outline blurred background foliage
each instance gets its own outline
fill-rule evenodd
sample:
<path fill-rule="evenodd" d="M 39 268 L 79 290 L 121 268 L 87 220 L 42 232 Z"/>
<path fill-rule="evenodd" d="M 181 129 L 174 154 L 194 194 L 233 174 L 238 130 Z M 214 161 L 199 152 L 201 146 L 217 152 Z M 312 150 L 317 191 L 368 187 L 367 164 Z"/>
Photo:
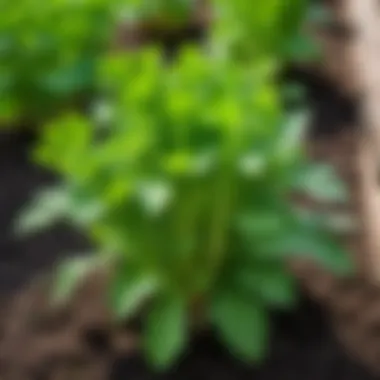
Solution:
<path fill-rule="evenodd" d="M 58 110 L 75 102 L 77 98 L 93 88 L 96 59 L 103 53 L 112 34 L 114 4 L 110 1 L 98 0 L 54 0 L 46 2 L 31 0 L 1 2 L 0 10 L 0 119 L 4 125 L 13 122 L 32 123 L 37 120 L 41 121 L 48 115 L 54 115 Z"/>
<path fill-rule="evenodd" d="M 209 32 L 216 40 L 213 45 L 215 49 L 222 49 L 234 50 L 234 54 L 275 55 L 281 58 L 299 57 L 312 52 L 304 34 L 300 34 L 306 4 L 306 0 L 295 0 L 288 2 L 277 0 L 270 0 L 252 5 L 248 2 L 241 0 L 230 1 L 219 0 L 206 4 L 198 0 L 57 0 L 42 3 L 36 0 L 20 0 L 16 1 L 3 1 L 0 5 L 0 125 L 3 127 L 15 124 L 35 124 L 86 101 L 94 96 L 95 76 L 95 68 L 99 58 L 110 50 L 117 35 L 117 30 L 127 24 L 136 24 L 135 33 L 139 33 L 139 22 L 158 24 L 161 29 L 170 28 L 172 24 L 185 24 L 198 17 L 206 30 L 211 19 L 213 25 Z"/>

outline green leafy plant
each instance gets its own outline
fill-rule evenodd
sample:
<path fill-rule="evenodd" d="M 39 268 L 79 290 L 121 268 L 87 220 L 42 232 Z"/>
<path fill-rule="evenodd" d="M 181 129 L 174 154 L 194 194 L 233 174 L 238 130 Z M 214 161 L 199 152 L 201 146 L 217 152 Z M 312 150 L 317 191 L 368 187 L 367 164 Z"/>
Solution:
<path fill-rule="evenodd" d="M 308 163 L 301 149 L 305 119 L 303 114 L 286 115 L 282 110 L 277 86 L 274 82 L 275 59 L 256 59 L 248 64 L 236 64 L 235 60 L 204 54 L 200 48 L 185 47 L 169 66 L 158 49 L 148 48 L 134 55 L 109 57 L 103 64 L 100 77 L 106 100 L 92 118 L 69 114 L 47 128 L 36 150 L 36 161 L 62 174 L 65 185 L 42 194 L 21 221 L 19 227 L 25 230 L 36 229 L 62 219 L 85 229 L 99 250 L 99 254 L 87 260 L 66 265 L 60 273 L 60 296 L 67 297 L 71 286 L 100 260 L 108 260 L 113 268 L 109 291 L 110 304 L 118 317 L 129 318 L 144 310 L 144 346 L 147 357 L 158 368 L 165 368 L 185 350 L 191 322 L 200 315 L 215 328 L 232 353 L 243 359 L 261 361 L 265 356 L 269 331 L 268 310 L 273 307 L 291 307 L 296 300 L 297 290 L 294 279 L 286 269 L 287 259 L 298 256 L 309 257 L 339 273 L 347 273 L 350 267 L 347 257 L 333 241 L 318 217 L 303 214 L 289 200 L 289 195 L 298 190 L 324 198 L 341 198 L 345 193 L 330 171 Z"/>
<path fill-rule="evenodd" d="M 285 113 L 282 108 L 282 91 L 274 79 L 279 67 L 288 56 L 283 47 L 298 33 L 304 4 L 301 0 L 289 2 L 274 0 L 259 3 L 252 9 L 243 1 L 219 1 L 215 4 L 217 22 L 210 32 L 209 49 L 184 45 L 173 62 L 167 63 L 159 49 L 148 47 L 133 54 L 108 56 L 100 67 L 99 84 L 103 98 L 90 116 L 68 114 L 47 126 L 35 151 L 36 161 L 63 176 L 63 185 L 41 192 L 19 222 L 19 231 L 32 232 L 62 220 L 73 224 L 86 232 L 97 248 L 97 255 L 63 263 L 58 274 L 55 299 L 61 302 L 66 300 L 82 278 L 97 265 L 109 264 L 111 273 L 108 291 L 108 300 L 117 317 L 123 319 L 140 316 L 144 324 L 143 344 L 147 358 L 159 369 L 166 368 L 184 352 L 194 322 L 210 324 L 233 354 L 248 361 L 264 360 L 270 331 L 268 313 L 272 307 L 285 308 L 293 306 L 298 295 L 294 278 L 286 269 L 287 260 L 296 257 L 308 257 L 338 273 L 345 274 L 351 269 L 346 255 L 332 239 L 322 216 L 301 210 L 289 199 L 293 193 L 302 192 L 322 200 L 339 199 L 345 196 L 345 190 L 329 167 L 309 163 L 302 149 L 305 113 Z"/>
<path fill-rule="evenodd" d="M 95 70 L 97 59 L 105 49 L 110 39 L 115 11 L 116 1 L 94 0 L 75 1 L 71 0 L 55 0 L 43 2 L 32 0 L 21 0 L 17 1 L 2 1 L 0 7 L 0 122 L 2 127 L 21 122 L 32 124 L 56 113 L 57 109 L 71 106 L 82 96 L 93 90 Z"/>

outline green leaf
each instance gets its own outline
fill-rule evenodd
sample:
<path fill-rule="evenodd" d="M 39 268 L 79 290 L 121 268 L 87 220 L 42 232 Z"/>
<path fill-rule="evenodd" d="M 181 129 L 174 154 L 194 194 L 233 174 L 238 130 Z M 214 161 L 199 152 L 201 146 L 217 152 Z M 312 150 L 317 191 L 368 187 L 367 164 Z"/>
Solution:
<path fill-rule="evenodd" d="M 260 254 L 261 257 L 280 258 L 300 257 L 309 258 L 313 260 L 338 274 L 344 275 L 352 273 L 353 267 L 353 263 L 347 252 L 328 235 L 324 231 L 302 228 L 295 228 L 290 232 L 280 235 L 271 241 L 262 242 L 256 249 Z"/>
<path fill-rule="evenodd" d="M 263 262 L 262 264 L 258 263 L 258 267 L 254 269 L 245 267 L 241 268 L 236 272 L 236 283 L 239 287 L 239 289 L 246 291 L 253 295 L 259 295 L 265 303 L 267 303 L 273 306 L 286 307 L 293 307 L 296 301 L 297 295 L 297 289 L 294 277 L 283 269 L 279 267 L 269 268 Z"/>
<path fill-rule="evenodd" d="M 322 4 L 311 4 L 313 5 L 309 6 L 308 11 L 306 15 L 307 20 L 311 23 L 319 25 L 328 25 L 333 23 L 334 21 L 334 16 L 329 8 Z"/>
<path fill-rule="evenodd" d="M 81 281 L 99 265 L 99 258 L 92 255 L 89 257 L 85 257 L 71 258 L 64 261 L 58 266 L 53 288 L 52 291 L 52 299 L 54 304 L 61 304 L 67 302 L 70 297 L 77 288 Z"/>
<path fill-rule="evenodd" d="M 310 5 L 307 0 L 293 0 L 281 3 L 282 8 L 279 17 L 278 21 L 281 27 L 278 29 L 283 32 L 284 37 L 290 36 L 301 29 L 302 25 L 305 21 L 305 16 L 306 12 Z"/>
<path fill-rule="evenodd" d="M 139 195 L 140 196 L 140 200 L 145 211 L 149 216 L 157 216 L 164 212 L 173 200 L 174 194 L 172 186 L 168 183 L 163 181 L 148 181 L 141 183 Z"/>
<path fill-rule="evenodd" d="M 89 88 L 94 81 L 92 78 L 94 77 L 94 59 L 92 56 L 91 58 L 76 62 L 75 65 L 67 67 L 61 67 L 49 73 L 47 73 L 44 79 L 46 87 L 53 95 L 70 95 L 78 93 L 83 88 Z"/>
<path fill-rule="evenodd" d="M 81 189 L 72 188 L 71 191 L 70 203 L 67 214 L 68 219 L 74 224 L 81 227 L 90 225 L 94 222 L 100 220 L 105 214 L 107 210 L 105 202 L 103 197 L 99 198 L 95 198 L 92 193 L 93 187 L 89 186 L 90 187 L 90 191 L 86 193 L 81 191 Z"/>
<path fill-rule="evenodd" d="M 256 210 L 253 212 L 248 212 L 240 214 L 236 221 L 236 225 L 239 231 L 245 236 L 272 236 L 282 231 L 283 227 L 283 221 L 281 217 L 278 213 L 268 210 L 262 211 Z"/>
<path fill-rule="evenodd" d="M 319 201 L 324 201 L 341 202 L 347 200 L 349 195 L 346 186 L 335 173 L 334 169 L 331 165 L 325 164 L 314 164 L 308 166 L 296 174 L 294 182 L 294 186 L 296 190 L 304 191 L 307 194 Z"/>
<path fill-rule="evenodd" d="M 114 105 L 108 101 L 104 100 L 102 101 L 100 100 L 94 104 L 92 111 L 92 117 L 94 121 L 95 126 L 99 128 L 99 130 L 108 130 L 110 123 L 115 120 L 114 119 L 115 114 Z"/>
<path fill-rule="evenodd" d="M 238 169 L 244 176 L 249 177 L 253 177 L 262 175 L 265 171 L 267 166 L 267 161 L 263 154 L 260 154 L 256 151 L 244 155 L 240 159 L 238 163 Z"/>
<path fill-rule="evenodd" d="M 292 58 L 296 60 L 308 60 L 315 59 L 320 57 L 321 51 L 319 47 L 314 43 L 310 37 L 304 34 L 297 34 L 284 43 L 283 47 L 284 51 L 284 55 Z"/>
<path fill-rule="evenodd" d="M 127 319 L 133 315 L 145 302 L 157 292 L 159 285 L 158 279 L 155 276 L 146 274 L 135 274 L 124 265 L 118 270 L 112 279 L 109 289 L 109 296 L 112 308 L 115 313 L 117 318 L 123 319 Z"/>
<path fill-rule="evenodd" d="M 51 227 L 56 223 L 60 221 L 66 217 L 70 208 L 70 198 L 68 193 L 65 188 L 58 187 L 58 188 L 45 189 L 39 192 L 35 198 L 21 213 L 19 217 L 16 221 L 16 234 L 27 235 L 37 233 L 44 229 Z"/>
<path fill-rule="evenodd" d="M 306 93 L 305 88 L 300 85 L 301 84 L 293 83 L 289 83 L 285 84 L 281 91 L 283 96 L 285 100 L 286 101 L 291 104 L 299 104 L 304 101 Z"/>
<path fill-rule="evenodd" d="M 88 163 L 90 156 L 89 152 L 91 151 L 93 126 L 90 120 L 79 114 L 73 113 L 66 113 L 63 117 L 49 124 L 44 128 L 42 136 L 34 152 L 34 159 L 39 163 L 49 168 L 74 177 L 80 178 L 87 177 L 91 168 Z"/>
<path fill-rule="evenodd" d="M 276 156 L 278 160 L 286 162 L 290 159 L 294 158 L 295 154 L 299 154 L 302 147 L 305 139 L 305 135 L 307 128 L 307 123 L 309 116 L 307 112 L 303 111 L 302 112 L 298 111 L 288 115 L 277 142 L 276 151 Z"/>
<path fill-rule="evenodd" d="M 179 298 L 169 298 L 169 299 L 158 301 L 148 316 L 145 328 L 145 349 L 149 362 L 158 370 L 166 370 L 181 355 L 186 344 L 188 328 L 187 309 L 185 301 Z"/>
<path fill-rule="evenodd" d="M 246 361 L 262 361 L 267 351 L 268 345 L 268 335 L 269 331 L 268 316 L 262 304 L 256 300 L 244 297 L 239 293 L 223 292 L 214 299 L 211 306 L 211 316 L 212 320 L 219 332 L 221 338 L 233 354 Z"/>

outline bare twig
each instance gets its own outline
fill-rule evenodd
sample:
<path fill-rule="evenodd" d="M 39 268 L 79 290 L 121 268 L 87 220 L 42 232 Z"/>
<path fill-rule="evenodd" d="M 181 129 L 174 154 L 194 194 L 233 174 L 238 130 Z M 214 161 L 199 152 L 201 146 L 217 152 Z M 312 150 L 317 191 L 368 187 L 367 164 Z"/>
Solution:
<path fill-rule="evenodd" d="M 378 1 L 374 0 L 347 0 L 344 4 L 346 20 L 352 25 L 355 31 L 355 39 L 349 48 L 349 58 L 355 67 L 361 95 L 363 128 L 358 147 L 359 151 L 358 157 L 359 185 L 360 191 L 362 220 L 365 234 L 367 253 L 366 264 L 368 272 L 372 279 L 380 282 L 380 190 L 378 184 L 378 176 L 380 149 L 380 37 Z"/>

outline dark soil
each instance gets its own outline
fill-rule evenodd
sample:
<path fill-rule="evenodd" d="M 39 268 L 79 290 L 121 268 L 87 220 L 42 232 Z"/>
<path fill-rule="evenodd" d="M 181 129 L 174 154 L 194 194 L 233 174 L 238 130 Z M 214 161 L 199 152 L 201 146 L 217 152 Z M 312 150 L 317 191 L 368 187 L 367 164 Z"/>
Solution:
<path fill-rule="evenodd" d="M 57 257 L 61 257 L 65 252 L 75 250 L 83 250 L 86 246 L 84 239 L 68 229 L 55 229 L 42 234 L 36 237 L 25 240 L 16 237 L 13 229 L 14 220 L 20 211 L 36 190 L 52 182 L 53 177 L 30 163 L 29 150 L 33 145 L 34 137 L 31 132 L 14 133 L 10 132 L 3 132 L 0 137 L 0 223 L 0 294 L 7 294 L 24 285 L 37 273 L 49 267 Z"/>

